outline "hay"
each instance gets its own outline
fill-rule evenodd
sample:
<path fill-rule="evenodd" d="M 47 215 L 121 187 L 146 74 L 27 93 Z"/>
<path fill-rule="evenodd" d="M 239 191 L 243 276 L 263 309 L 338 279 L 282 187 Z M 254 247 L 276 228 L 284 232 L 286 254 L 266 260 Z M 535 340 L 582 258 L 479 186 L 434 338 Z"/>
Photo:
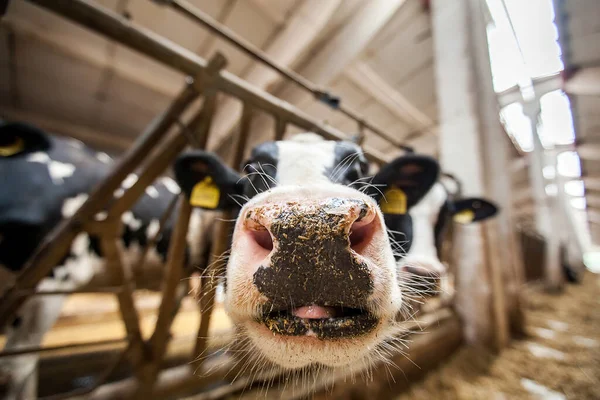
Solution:
<path fill-rule="evenodd" d="M 557 296 L 533 290 L 527 296 L 528 337 L 514 342 L 498 356 L 476 348 L 466 348 L 458 352 L 441 368 L 410 388 L 408 392 L 397 398 L 397 400 L 422 399 L 511 399 L 534 398 L 523 386 L 522 379 L 529 379 L 570 399 L 600 399 L 600 282 L 598 276 L 587 274 L 582 285 L 569 285 L 564 294 Z M 537 358 L 531 353 L 530 348 L 540 349 L 544 347 L 554 350 L 548 358 Z M 557 356 L 557 352 L 564 353 L 564 360 Z"/>

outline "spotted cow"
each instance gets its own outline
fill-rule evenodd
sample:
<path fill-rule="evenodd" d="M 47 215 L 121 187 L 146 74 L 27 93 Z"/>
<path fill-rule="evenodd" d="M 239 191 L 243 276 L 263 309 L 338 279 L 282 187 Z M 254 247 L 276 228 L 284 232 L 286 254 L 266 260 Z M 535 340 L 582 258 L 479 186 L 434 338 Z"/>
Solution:
<path fill-rule="evenodd" d="M 79 141 L 50 135 L 32 126 L 20 123 L 6 123 L 0 126 L 0 238 L 0 268 L 17 274 L 47 233 L 63 219 L 72 216 L 86 199 L 92 188 L 108 174 L 113 161 L 107 154 L 94 151 Z M 122 215 L 124 230 L 120 245 L 124 262 L 129 268 L 137 267 L 143 246 L 158 232 L 160 219 L 174 197 L 180 193 L 180 188 L 173 179 L 164 176 L 147 188 L 144 194 L 131 210 Z M 106 266 L 97 237 L 81 232 L 74 240 L 68 253 L 37 286 L 38 291 L 65 291 L 77 289 L 89 284 L 102 285 L 115 284 L 110 269 Z M 61 295 L 28 298 L 5 329 L 7 350 L 40 345 L 46 332 L 52 327 L 59 315 L 65 297 Z M 138 288 L 160 289 L 168 243 L 175 219 L 176 210 L 166 222 L 155 246 L 150 248 L 141 270 L 133 270 Z M 17 398 L 29 376 L 35 372 L 38 356 L 33 354 L 0 359 L 0 372 L 8 383 L 8 399 Z M 192 216 L 192 225 L 188 237 L 189 246 L 188 261 L 190 266 L 202 256 L 199 249 L 204 249 L 207 237 L 201 234 L 207 229 L 208 221 L 200 210 L 195 210 Z M 137 181 L 137 176 L 131 173 L 114 193 L 114 198 L 118 198 Z M 106 213 L 102 212 L 94 217 L 99 220 L 106 218 Z"/>
<path fill-rule="evenodd" d="M 222 210 L 242 206 L 236 221 L 226 275 L 224 305 L 238 332 L 237 339 L 232 346 L 248 367 L 257 364 L 292 373 L 304 371 L 356 371 L 366 367 L 386 353 L 399 330 L 397 317 L 403 306 L 403 282 L 399 278 L 397 259 L 403 258 L 402 248 L 395 248 L 386 228 L 386 217 L 382 211 L 404 215 L 425 196 L 438 179 L 439 167 L 435 159 L 414 154 L 400 157 L 385 165 L 373 176 L 369 175 L 368 163 L 359 146 L 351 142 L 327 141 L 314 134 L 298 134 L 289 140 L 264 143 L 254 148 L 241 176 L 212 154 L 198 151 L 183 154 L 175 164 L 176 179 L 188 197 L 202 196 L 198 188 L 220 193 L 220 199 L 212 204 Z"/>

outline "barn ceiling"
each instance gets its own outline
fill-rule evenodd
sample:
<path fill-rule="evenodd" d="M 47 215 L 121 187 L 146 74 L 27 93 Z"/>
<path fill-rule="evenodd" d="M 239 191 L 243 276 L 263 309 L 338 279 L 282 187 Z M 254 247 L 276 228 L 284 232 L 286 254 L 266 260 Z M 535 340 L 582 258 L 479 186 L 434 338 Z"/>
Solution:
<path fill-rule="evenodd" d="M 570 98 L 575 127 L 578 152 L 581 158 L 582 170 L 586 189 L 587 213 L 593 243 L 600 243 L 600 18 L 600 3 L 596 0 L 579 0 L 575 1 L 555 0 L 556 17 L 565 66 L 565 74 L 566 80 L 565 89 Z"/>
<path fill-rule="evenodd" d="M 419 150 L 433 154 L 436 150 L 435 131 L 437 123 L 430 18 L 422 0 L 374 0 L 368 3 L 357 0 L 191 0 L 192 4 L 219 21 L 279 62 L 341 97 L 344 104 L 396 138 L 404 138 Z M 4 118 L 28 120 L 50 130 L 79 138 L 98 148 L 117 154 L 126 148 L 152 119 L 165 108 L 183 85 L 184 75 L 23 0 L 11 0 L 7 13 L 0 21 L 0 113 Z M 98 0 L 93 2 L 127 18 L 206 58 L 220 50 L 227 58 L 229 71 L 289 101 L 313 115 L 346 132 L 356 133 L 357 123 L 306 96 L 294 94 L 294 87 L 231 46 L 171 9 L 147 0 Z M 239 104 L 223 97 L 220 101 L 220 112 L 214 126 L 215 136 L 227 135 L 235 127 L 239 113 Z M 397 151 L 385 141 L 368 133 L 367 144 L 385 153 L 393 153 Z M 258 124 L 262 130 L 271 130 L 270 126 Z M 209 143 L 215 148 L 220 141 L 214 140 Z"/>

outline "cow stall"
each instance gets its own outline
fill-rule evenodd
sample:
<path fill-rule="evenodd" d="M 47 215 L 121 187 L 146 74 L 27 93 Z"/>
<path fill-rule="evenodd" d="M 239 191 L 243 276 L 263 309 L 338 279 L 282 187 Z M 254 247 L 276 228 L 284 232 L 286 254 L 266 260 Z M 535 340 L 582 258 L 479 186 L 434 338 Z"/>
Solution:
<path fill-rule="evenodd" d="M 186 239 L 192 208 L 184 196 L 177 196 L 161 219 L 161 226 L 177 208 L 177 223 L 172 235 L 153 325 L 148 336 L 142 333 L 140 311 L 135 304 L 136 291 L 131 273 L 124 265 L 117 242 L 123 228 L 121 216 L 130 209 L 149 186 L 170 167 L 178 154 L 187 147 L 205 149 L 210 138 L 212 121 L 217 110 L 217 95 L 231 96 L 244 104 L 238 130 L 225 151 L 230 167 L 238 169 L 251 145 L 248 131 L 257 113 L 267 114 L 275 121 L 272 139 L 282 139 L 293 127 L 316 133 L 330 140 L 350 139 L 347 135 L 227 72 L 227 59 L 218 52 L 207 61 L 127 19 L 85 0 L 59 1 L 30 0 L 35 4 L 52 11 L 189 76 L 180 92 L 165 111 L 154 120 L 117 162 L 107 178 L 97 186 L 75 214 L 58 225 L 32 256 L 23 270 L 5 290 L 0 305 L 0 325 L 9 322 L 15 311 L 27 298 L 64 295 L 101 293 L 115 297 L 126 332 L 123 338 L 17 350 L 0 353 L 0 358 L 35 353 L 49 355 L 40 362 L 39 376 L 41 381 L 54 382 L 53 390 L 48 391 L 46 398 L 177 398 L 194 395 L 198 398 L 220 398 L 233 394 L 249 397 L 264 389 L 265 381 L 254 382 L 251 374 L 244 374 L 226 352 L 218 351 L 232 338 L 220 334 L 218 340 L 209 337 L 210 322 L 223 311 L 215 305 L 215 295 L 226 265 L 222 256 L 227 249 L 235 215 L 226 212 L 217 219 L 212 231 L 212 246 L 207 264 L 199 266 L 198 314 L 196 331 L 187 337 L 172 339 L 172 327 L 178 313 L 197 310 L 186 294 L 191 290 L 183 274 Z M 453 285 L 447 285 L 445 293 L 424 303 L 417 317 L 403 322 L 409 343 L 408 358 L 401 352 L 390 354 L 390 359 L 401 368 L 389 371 L 387 365 L 376 365 L 369 378 L 380 396 L 391 396 L 402 384 L 392 388 L 388 386 L 388 374 L 399 381 L 416 377 L 448 357 L 463 341 L 463 324 L 454 308 Z M 74 291 L 36 291 L 36 286 L 66 253 L 76 235 L 83 231 L 99 236 L 101 245 L 115 281 L 108 286 L 91 286 Z M 295 81 L 329 106 L 355 119 L 358 136 L 376 135 L 401 150 L 408 150 L 397 140 L 341 106 L 338 99 L 281 67 L 278 72 Z M 167 5 L 218 34 L 243 47 L 243 43 L 183 1 L 166 1 Z M 286 387 L 286 383 L 275 376 L 270 378 L 268 396 L 287 398 L 302 398 L 309 393 Z M 119 198 L 106 204 L 130 173 L 137 172 L 138 178 Z M 366 157 L 376 166 L 389 161 L 389 157 L 364 146 Z M 354 390 L 347 376 L 338 376 L 337 381 L 347 383 L 336 390 Z M 496 286 L 492 290 L 497 299 L 503 297 L 503 288 Z M 454 273 L 462 266 L 447 256 Z M 267 58 L 253 49 L 245 48 L 251 56 Z M 106 212 L 107 218 L 98 222 L 94 217 L 100 212 Z M 151 247 L 160 233 L 160 228 L 146 246 Z M 58 379 L 58 371 L 71 376 Z M 327 381 L 317 388 L 327 390 Z"/>

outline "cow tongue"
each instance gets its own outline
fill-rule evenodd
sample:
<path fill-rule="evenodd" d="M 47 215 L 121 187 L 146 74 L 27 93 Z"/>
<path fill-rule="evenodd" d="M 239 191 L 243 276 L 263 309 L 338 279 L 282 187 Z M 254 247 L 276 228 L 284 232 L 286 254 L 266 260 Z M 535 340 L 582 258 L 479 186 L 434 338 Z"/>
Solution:
<path fill-rule="evenodd" d="M 332 318 L 336 316 L 336 311 L 334 307 L 321 306 L 315 305 L 309 305 L 296 308 L 292 310 L 292 314 L 297 317 L 304 319 L 323 319 Z"/>

